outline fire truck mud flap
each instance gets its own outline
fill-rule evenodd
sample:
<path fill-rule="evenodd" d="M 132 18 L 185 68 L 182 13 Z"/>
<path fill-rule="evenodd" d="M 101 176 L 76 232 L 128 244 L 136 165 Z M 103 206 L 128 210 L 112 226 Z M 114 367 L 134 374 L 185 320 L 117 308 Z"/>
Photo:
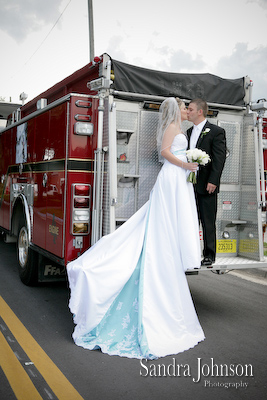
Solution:
<path fill-rule="evenodd" d="M 65 267 L 40 254 L 38 256 L 38 281 L 41 282 L 57 282 L 66 281 L 66 271 Z"/>

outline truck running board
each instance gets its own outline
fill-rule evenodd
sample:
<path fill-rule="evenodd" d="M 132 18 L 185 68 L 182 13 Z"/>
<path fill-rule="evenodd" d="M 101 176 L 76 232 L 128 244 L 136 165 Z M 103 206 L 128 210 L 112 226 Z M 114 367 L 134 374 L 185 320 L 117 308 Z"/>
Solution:
<path fill-rule="evenodd" d="M 265 256 L 263 261 L 252 260 L 244 257 L 238 257 L 240 256 L 235 257 L 217 257 L 216 262 L 210 266 L 203 266 L 198 270 L 195 271 L 219 270 L 229 270 L 240 269 L 261 268 L 266 268 L 267 266 L 267 256 L 266 258 Z"/>

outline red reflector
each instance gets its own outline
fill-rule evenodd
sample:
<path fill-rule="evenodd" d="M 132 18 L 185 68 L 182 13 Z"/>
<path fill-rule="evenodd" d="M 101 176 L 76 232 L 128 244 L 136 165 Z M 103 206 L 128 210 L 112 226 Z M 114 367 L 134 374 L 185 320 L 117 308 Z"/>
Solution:
<path fill-rule="evenodd" d="M 101 58 L 97 56 L 94 57 L 94 62 L 97 63 L 99 63 L 101 60 Z"/>
<path fill-rule="evenodd" d="M 89 208 L 89 198 L 74 198 L 74 208 Z"/>
<path fill-rule="evenodd" d="M 90 187 L 87 185 L 75 185 L 74 190 L 74 194 L 80 196 L 89 196 L 90 192 Z"/>

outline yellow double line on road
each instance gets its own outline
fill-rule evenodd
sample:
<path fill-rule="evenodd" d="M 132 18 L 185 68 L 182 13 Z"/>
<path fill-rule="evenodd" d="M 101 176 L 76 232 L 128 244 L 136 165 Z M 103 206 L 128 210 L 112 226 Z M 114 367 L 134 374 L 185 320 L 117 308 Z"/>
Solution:
<path fill-rule="evenodd" d="M 84 400 L 59 369 L 47 355 L 27 330 L 0 295 L 0 315 L 19 344 L 38 370 L 59 400 Z M 14 393 L 18 400 L 42 400 L 41 396 L 38 392 L 31 380 L 19 361 L 6 341 L 2 333 L 0 333 L 0 365 L 9 382 Z"/>

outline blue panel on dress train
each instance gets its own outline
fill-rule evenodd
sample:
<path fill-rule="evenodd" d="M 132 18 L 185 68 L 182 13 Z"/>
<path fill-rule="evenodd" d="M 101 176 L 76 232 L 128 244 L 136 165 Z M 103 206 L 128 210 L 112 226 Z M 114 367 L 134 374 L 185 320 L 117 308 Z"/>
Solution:
<path fill-rule="evenodd" d="M 87 334 L 76 340 L 76 344 L 91 349 L 95 349 L 100 348 L 105 354 L 114 355 L 125 356 L 129 358 L 138 358 L 155 359 L 157 357 L 149 353 L 149 350 L 143 325 L 142 324 L 142 313 L 143 269 L 144 265 L 143 260 L 144 249 L 143 249 L 136 267 L 132 275 L 112 304 L 106 314 L 97 327 Z"/>

